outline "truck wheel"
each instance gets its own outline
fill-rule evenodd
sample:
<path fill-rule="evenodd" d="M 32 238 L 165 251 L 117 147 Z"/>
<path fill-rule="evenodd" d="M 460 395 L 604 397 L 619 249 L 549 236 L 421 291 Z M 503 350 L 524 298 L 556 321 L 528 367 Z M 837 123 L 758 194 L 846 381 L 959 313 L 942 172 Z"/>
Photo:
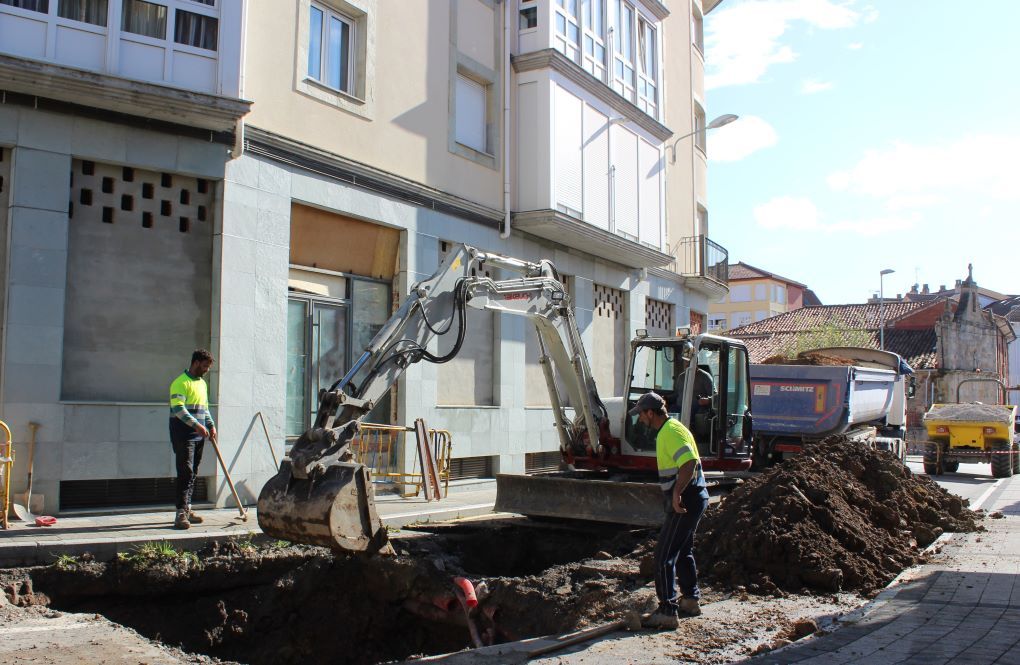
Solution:
<path fill-rule="evenodd" d="M 1012 445 L 1006 444 L 998 444 L 993 450 L 991 465 L 991 470 L 993 478 L 1009 478 L 1013 473 L 1013 459 Z"/>
<path fill-rule="evenodd" d="M 956 461 L 951 462 L 943 462 L 943 467 L 945 472 L 950 473 L 954 473 L 958 471 L 960 462 Z"/>
<path fill-rule="evenodd" d="M 1012 445 L 1013 452 L 1011 456 L 1012 458 L 1012 470 L 1014 475 L 1020 475 L 1020 444 L 1014 442 Z"/>
<path fill-rule="evenodd" d="M 937 475 L 937 464 L 935 456 L 926 454 L 923 460 L 923 467 L 925 474 L 930 475 Z"/>

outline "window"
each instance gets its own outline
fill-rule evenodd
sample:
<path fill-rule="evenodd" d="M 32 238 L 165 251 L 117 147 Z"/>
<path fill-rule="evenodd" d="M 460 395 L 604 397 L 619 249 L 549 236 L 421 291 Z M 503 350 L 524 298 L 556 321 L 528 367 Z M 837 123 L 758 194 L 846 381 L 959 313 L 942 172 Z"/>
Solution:
<path fill-rule="evenodd" d="M 164 40 L 166 35 L 167 13 L 167 7 L 165 6 L 140 0 L 125 0 L 123 7 L 121 28 L 123 31 Z"/>
<path fill-rule="evenodd" d="M 706 118 L 704 108 L 695 101 L 694 110 L 694 143 L 696 147 L 704 153 L 706 152 Z"/>
<path fill-rule="evenodd" d="M 0 5 L 5 5 L 36 12 L 44 13 L 48 13 L 49 9 L 49 0 L 0 0 Z"/>
<path fill-rule="evenodd" d="M 312 4 L 310 10 L 308 77 L 332 88 L 353 95 L 353 74 L 355 27 L 353 20 L 323 7 Z"/>
<path fill-rule="evenodd" d="M 709 330 L 725 330 L 727 327 L 727 318 L 724 314 L 720 316 L 716 315 L 711 315 L 708 320 L 708 326 Z"/>
<path fill-rule="evenodd" d="M 58 8 L 58 16 L 64 18 L 105 27 L 107 23 L 108 0 L 60 0 Z"/>
<path fill-rule="evenodd" d="M 486 86 L 462 74 L 458 74 L 456 81 L 456 95 L 455 116 L 456 130 L 455 141 L 478 152 L 488 153 L 486 135 L 486 103 L 487 93 Z"/>
<path fill-rule="evenodd" d="M 520 10 L 519 15 L 519 30 L 528 30 L 537 28 L 538 24 L 538 18 L 537 7 L 528 7 Z"/>
<path fill-rule="evenodd" d="M 634 100 L 634 20 L 635 10 L 631 5 L 623 0 L 614 0 L 614 52 L 613 89 L 629 100 Z"/>
<path fill-rule="evenodd" d="M 699 52 L 704 53 L 704 20 L 700 10 L 696 6 L 692 6 L 691 29 L 692 42 Z"/>
<path fill-rule="evenodd" d="M 583 68 L 600 81 L 605 81 L 606 75 L 606 0 L 581 0 L 582 4 L 583 32 L 584 36 L 583 55 Z"/>
<path fill-rule="evenodd" d="M 786 288 L 781 285 L 773 285 L 773 296 L 772 301 L 778 304 L 786 304 L 787 300 L 786 295 Z"/>
<path fill-rule="evenodd" d="M 730 291 L 730 302 L 749 302 L 751 299 L 751 294 L 750 285 L 743 284 L 745 285 L 739 285 L 731 286 Z"/>
<path fill-rule="evenodd" d="M 571 60 L 577 62 L 580 50 L 580 33 L 578 9 L 578 0 L 557 0 L 557 6 L 555 12 L 556 33 L 555 38 L 555 46 Z"/>
<path fill-rule="evenodd" d="M 698 203 L 696 213 L 697 228 L 696 233 L 699 235 L 707 235 L 708 231 L 708 213 L 706 208 Z"/>
<path fill-rule="evenodd" d="M 734 312 L 730 315 L 732 316 L 732 327 L 738 327 L 748 325 L 752 322 L 752 316 L 750 312 Z"/>
<path fill-rule="evenodd" d="M 755 322 L 760 321 L 770 316 L 770 313 L 767 311 L 761 311 L 759 310 L 755 312 Z"/>
<path fill-rule="evenodd" d="M 175 42 L 204 49 L 215 51 L 217 46 L 218 18 L 177 9 L 175 13 Z"/>
<path fill-rule="evenodd" d="M 638 107 L 652 117 L 657 117 L 657 68 L 656 35 L 655 30 L 643 17 L 639 20 L 638 41 L 638 75 L 637 89 Z"/>
<path fill-rule="evenodd" d="M 754 301 L 762 301 L 767 300 L 769 290 L 765 284 L 756 284 L 754 287 Z"/>

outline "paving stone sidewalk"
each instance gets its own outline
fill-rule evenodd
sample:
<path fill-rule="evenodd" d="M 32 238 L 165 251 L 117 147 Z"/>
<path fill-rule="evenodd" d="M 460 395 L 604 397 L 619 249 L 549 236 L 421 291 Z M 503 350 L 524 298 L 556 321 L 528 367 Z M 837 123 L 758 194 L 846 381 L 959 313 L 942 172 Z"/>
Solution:
<path fill-rule="evenodd" d="M 942 551 L 929 563 L 907 573 L 869 605 L 841 620 L 842 627 L 829 635 L 813 638 L 750 660 L 754 665 L 799 663 L 803 665 L 857 663 L 872 665 L 939 665 L 950 662 L 954 665 L 1020 665 L 1020 476 L 1001 482 L 982 505 L 990 513 L 1001 512 L 1002 519 L 985 519 L 986 532 L 954 535 L 941 544 Z"/>
<path fill-rule="evenodd" d="M 9 530 L 0 530 L 0 567 L 8 567 L 51 563 L 62 555 L 79 556 L 87 551 L 98 560 L 113 560 L 119 552 L 130 551 L 142 543 L 156 541 L 170 541 L 176 548 L 195 550 L 214 542 L 232 538 L 263 537 L 258 525 L 256 506 L 250 506 L 246 520 L 242 520 L 237 509 L 197 509 L 205 521 L 187 530 L 176 530 L 172 528 L 175 515 L 173 511 L 164 510 L 84 516 L 58 516 L 57 524 L 51 527 L 39 527 L 13 521 Z M 495 500 L 495 482 L 451 491 L 447 497 L 439 501 L 427 502 L 421 497 L 404 498 L 394 495 L 378 495 L 377 509 L 384 524 L 395 529 L 414 522 L 447 520 L 491 513 Z"/>

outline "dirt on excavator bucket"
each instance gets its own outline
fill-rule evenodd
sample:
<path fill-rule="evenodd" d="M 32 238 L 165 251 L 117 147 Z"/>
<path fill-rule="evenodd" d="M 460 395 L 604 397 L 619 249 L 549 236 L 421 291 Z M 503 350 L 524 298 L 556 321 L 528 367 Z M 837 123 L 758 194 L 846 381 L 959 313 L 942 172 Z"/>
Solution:
<path fill-rule="evenodd" d="M 289 460 L 284 460 L 278 473 L 264 485 L 258 500 L 258 523 L 263 532 L 270 536 L 296 543 L 325 546 L 335 550 L 371 553 L 392 554 L 393 551 L 375 507 L 374 491 L 365 465 L 348 462 L 334 462 L 312 477 L 302 479 L 293 476 Z"/>

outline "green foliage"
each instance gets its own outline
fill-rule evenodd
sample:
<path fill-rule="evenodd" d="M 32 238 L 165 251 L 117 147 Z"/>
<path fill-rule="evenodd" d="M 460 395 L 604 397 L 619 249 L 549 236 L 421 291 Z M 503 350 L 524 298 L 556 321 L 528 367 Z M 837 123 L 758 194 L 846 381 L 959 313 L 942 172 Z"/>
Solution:
<path fill-rule="evenodd" d="M 291 546 L 293 544 L 286 540 L 276 540 L 272 545 L 273 548 L 278 549 L 283 549 Z"/>
<path fill-rule="evenodd" d="M 53 565 L 58 569 L 66 571 L 75 569 L 79 563 L 76 558 L 67 554 L 60 554 Z"/>
<path fill-rule="evenodd" d="M 798 332 L 778 349 L 777 355 L 787 358 L 794 358 L 801 352 L 817 348 L 843 346 L 872 348 L 872 337 L 870 331 L 856 327 L 843 327 L 829 321 L 819 328 Z"/>
<path fill-rule="evenodd" d="M 118 561 L 135 567 L 142 568 L 157 564 L 176 564 L 186 566 L 200 567 L 200 560 L 194 552 L 176 550 L 170 542 L 166 541 L 145 542 L 133 548 L 131 552 L 120 552 L 117 556 Z"/>

